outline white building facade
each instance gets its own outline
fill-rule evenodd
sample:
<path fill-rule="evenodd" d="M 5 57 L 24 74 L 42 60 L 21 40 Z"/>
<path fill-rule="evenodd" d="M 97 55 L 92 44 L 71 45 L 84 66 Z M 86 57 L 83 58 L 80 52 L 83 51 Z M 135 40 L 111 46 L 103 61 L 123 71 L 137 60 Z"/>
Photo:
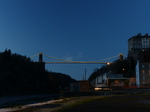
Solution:
<path fill-rule="evenodd" d="M 125 78 L 124 79 L 123 74 L 113 74 L 110 70 L 109 72 L 102 74 L 98 76 L 93 80 L 93 84 L 91 83 L 93 87 L 98 88 L 112 87 L 115 86 L 126 86 L 124 82 L 124 81 L 129 80 L 129 78 Z"/>
<path fill-rule="evenodd" d="M 136 85 L 137 87 L 146 86 L 150 86 L 150 63 L 140 63 L 140 61 L 137 61 L 136 68 Z"/>

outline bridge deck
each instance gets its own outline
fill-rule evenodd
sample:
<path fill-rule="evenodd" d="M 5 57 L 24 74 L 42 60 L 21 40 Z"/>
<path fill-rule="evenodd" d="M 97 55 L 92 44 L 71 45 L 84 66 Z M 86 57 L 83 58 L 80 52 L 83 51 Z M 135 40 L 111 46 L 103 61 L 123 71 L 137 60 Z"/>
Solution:
<path fill-rule="evenodd" d="M 110 64 L 112 62 L 44 62 L 47 64 Z"/>

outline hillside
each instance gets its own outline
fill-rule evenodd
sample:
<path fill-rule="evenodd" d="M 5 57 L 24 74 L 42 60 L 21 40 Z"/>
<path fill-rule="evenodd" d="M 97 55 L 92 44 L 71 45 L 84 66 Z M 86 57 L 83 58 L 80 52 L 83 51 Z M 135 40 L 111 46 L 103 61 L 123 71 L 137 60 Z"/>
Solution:
<path fill-rule="evenodd" d="M 69 83 L 76 81 L 69 76 L 64 74 L 51 72 L 46 71 L 39 65 L 42 65 L 42 63 L 34 62 L 29 58 L 25 56 L 21 56 L 21 55 L 15 53 L 11 53 L 11 50 L 7 50 L 7 48 L 5 51 L 0 53 L 0 94 L 22 94 L 41 93 L 54 92 L 58 92 L 60 86 L 64 88 L 69 85 Z"/>
<path fill-rule="evenodd" d="M 95 69 L 95 70 L 90 76 L 88 80 L 90 80 L 90 81 L 96 78 L 97 76 L 102 75 L 105 73 L 110 72 L 108 71 L 112 71 L 113 74 L 123 74 L 124 77 L 131 77 L 135 75 L 134 72 L 135 74 L 134 70 L 135 72 L 135 65 L 136 65 L 132 58 L 126 58 L 128 59 L 120 60 L 118 59 L 116 60 L 112 63 L 111 64 L 102 66 L 100 69 Z"/>

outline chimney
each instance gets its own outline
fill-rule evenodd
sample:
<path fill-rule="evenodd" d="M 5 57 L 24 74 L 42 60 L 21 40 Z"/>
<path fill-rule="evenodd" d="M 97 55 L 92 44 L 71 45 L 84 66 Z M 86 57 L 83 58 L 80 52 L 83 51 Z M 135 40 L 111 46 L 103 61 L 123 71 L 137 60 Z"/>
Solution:
<path fill-rule="evenodd" d="M 141 36 L 141 32 L 140 34 L 139 32 L 137 36 Z"/>
<path fill-rule="evenodd" d="M 143 36 L 148 36 L 148 33 L 147 33 Z"/>

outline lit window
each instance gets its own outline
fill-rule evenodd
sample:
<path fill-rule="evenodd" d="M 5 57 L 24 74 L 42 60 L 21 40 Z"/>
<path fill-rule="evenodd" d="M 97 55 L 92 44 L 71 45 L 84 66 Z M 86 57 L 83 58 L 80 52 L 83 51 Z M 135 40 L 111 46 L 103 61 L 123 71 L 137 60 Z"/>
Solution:
<path fill-rule="evenodd" d="M 142 68 L 146 67 L 144 66 L 146 65 L 142 65 Z"/>
<path fill-rule="evenodd" d="M 150 75 L 150 71 L 149 69 L 149 73 Z"/>
<path fill-rule="evenodd" d="M 145 72 L 146 71 L 142 70 L 142 74 L 145 74 Z"/>

